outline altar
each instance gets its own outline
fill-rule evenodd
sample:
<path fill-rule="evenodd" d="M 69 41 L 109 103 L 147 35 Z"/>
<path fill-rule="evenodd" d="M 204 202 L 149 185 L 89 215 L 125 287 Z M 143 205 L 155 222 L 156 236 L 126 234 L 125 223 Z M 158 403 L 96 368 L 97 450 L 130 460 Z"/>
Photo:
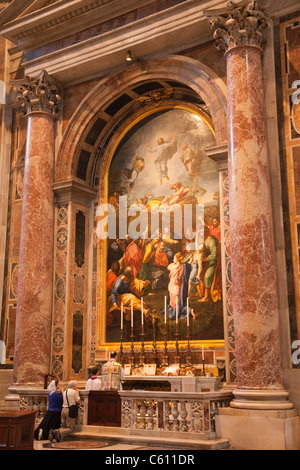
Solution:
<path fill-rule="evenodd" d="M 196 393 L 194 392 L 211 392 L 220 390 L 222 378 L 220 377 L 186 376 L 165 376 L 161 375 L 151 376 L 135 376 L 131 375 L 129 376 L 125 376 L 122 384 L 123 390 L 156 391 L 186 392 Z"/>

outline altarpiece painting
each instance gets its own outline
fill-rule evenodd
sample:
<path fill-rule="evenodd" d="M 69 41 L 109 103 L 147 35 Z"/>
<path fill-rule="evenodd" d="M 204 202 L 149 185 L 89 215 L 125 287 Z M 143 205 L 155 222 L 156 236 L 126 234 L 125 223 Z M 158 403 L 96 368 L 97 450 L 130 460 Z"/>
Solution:
<path fill-rule="evenodd" d="M 151 341 L 153 336 L 153 317 L 155 320 L 157 341 L 164 340 L 164 323 L 168 324 L 168 339 L 172 342 L 176 322 L 183 339 L 188 321 L 192 340 L 224 340 L 221 274 L 221 249 L 219 193 L 219 182 L 217 164 L 206 156 L 205 149 L 215 145 L 214 134 L 208 122 L 200 116 L 185 109 L 172 108 L 157 111 L 140 120 L 122 139 L 113 155 L 108 176 L 108 206 L 117 225 L 107 238 L 106 318 L 106 343 L 118 342 L 120 338 L 120 327 L 123 327 L 124 341 L 129 341 L 131 326 L 134 330 L 135 341 L 139 341 L 139 333 L 143 322 L 146 341 Z"/>

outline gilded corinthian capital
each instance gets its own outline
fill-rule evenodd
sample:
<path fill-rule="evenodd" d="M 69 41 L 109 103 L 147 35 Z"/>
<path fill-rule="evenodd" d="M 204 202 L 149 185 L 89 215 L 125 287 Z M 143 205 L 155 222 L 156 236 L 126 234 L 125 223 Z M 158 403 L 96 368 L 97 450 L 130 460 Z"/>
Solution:
<path fill-rule="evenodd" d="M 237 2 L 227 1 L 226 9 L 220 10 L 212 10 L 204 12 L 209 19 L 210 26 L 215 30 L 214 34 L 215 44 L 218 49 L 228 51 L 234 47 L 244 45 L 253 45 L 261 47 L 264 39 L 263 34 L 264 29 L 268 26 L 268 20 L 267 7 L 264 0 L 245 0 Z"/>
<path fill-rule="evenodd" d="M 11 82 L 13 90 L 17 97 L 17 101 L 20 102 L 25 113 L 28 113 L 34 111 L 43 111 L 52 114 L 56 114 L 58 110 L 61 99 L 59 85 L 46 71 L 42 70 L 36 77 L 30 77 L 26 76 L 24 79 L 16 80 Z"/>

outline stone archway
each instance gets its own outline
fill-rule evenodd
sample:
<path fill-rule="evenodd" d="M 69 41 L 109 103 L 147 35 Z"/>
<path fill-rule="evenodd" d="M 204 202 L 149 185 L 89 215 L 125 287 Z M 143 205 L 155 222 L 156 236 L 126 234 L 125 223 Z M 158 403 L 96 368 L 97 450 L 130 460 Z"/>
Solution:
<path fill-rule="evenodd" d="M 180 82 L 194 90 L 205 101 L 211 116 L 215 133 L 217 147 L 227 143 L 226 96 L 226 87 L 221 79 L 213 71 L 203 64 L 193 59 L 180 56 L 170 56 L 163 59 L 157 59 L 150 61 L 142 61 L 130 66 L 111 76 L 100 81 L 88 94 L 75 111 L 65 131 L 59 150 L 56 164 L 55 177 L 55 183 L 71 180 L 74 175 L 74 156 L 82 134 L 95 114 L 104 107 L 108 100 L 134 84 L 151 79 L 171 79 Z"/>

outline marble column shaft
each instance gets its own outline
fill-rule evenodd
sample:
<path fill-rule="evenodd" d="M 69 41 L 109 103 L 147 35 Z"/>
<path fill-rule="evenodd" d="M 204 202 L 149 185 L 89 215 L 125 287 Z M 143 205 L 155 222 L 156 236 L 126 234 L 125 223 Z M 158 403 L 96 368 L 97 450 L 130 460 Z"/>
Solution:
<path fill-rule="evenodd" d="M 42 382 L 45 374 L 49 373 L 49 365 L 51 334 L 52 290 L 53 268 L 53 173 L 55 141 L 55 116 L 45 111 L 34 111 L 27 114 L 27 120 L 28 126 L 25 165 L 21 240 L 20 245 L 19 274 L 17 305 L 14 368 L 14 382 L 20 384 Z"/>
<path fill-rule="evenodd" d="M 282 388 L 280 351 L 279 318 L 277 294 L 276 273 L 268 158 L 266 138 L 261 56 L 262 52 L 260 47 L 252 45 L 235 46 L 227 52 L 228 108 L 229 174 L 229 183 L 232 271 L 232 299 L 234 314 L 236 341 L 237 383 L 238 389 L 261 390 Z"/>

